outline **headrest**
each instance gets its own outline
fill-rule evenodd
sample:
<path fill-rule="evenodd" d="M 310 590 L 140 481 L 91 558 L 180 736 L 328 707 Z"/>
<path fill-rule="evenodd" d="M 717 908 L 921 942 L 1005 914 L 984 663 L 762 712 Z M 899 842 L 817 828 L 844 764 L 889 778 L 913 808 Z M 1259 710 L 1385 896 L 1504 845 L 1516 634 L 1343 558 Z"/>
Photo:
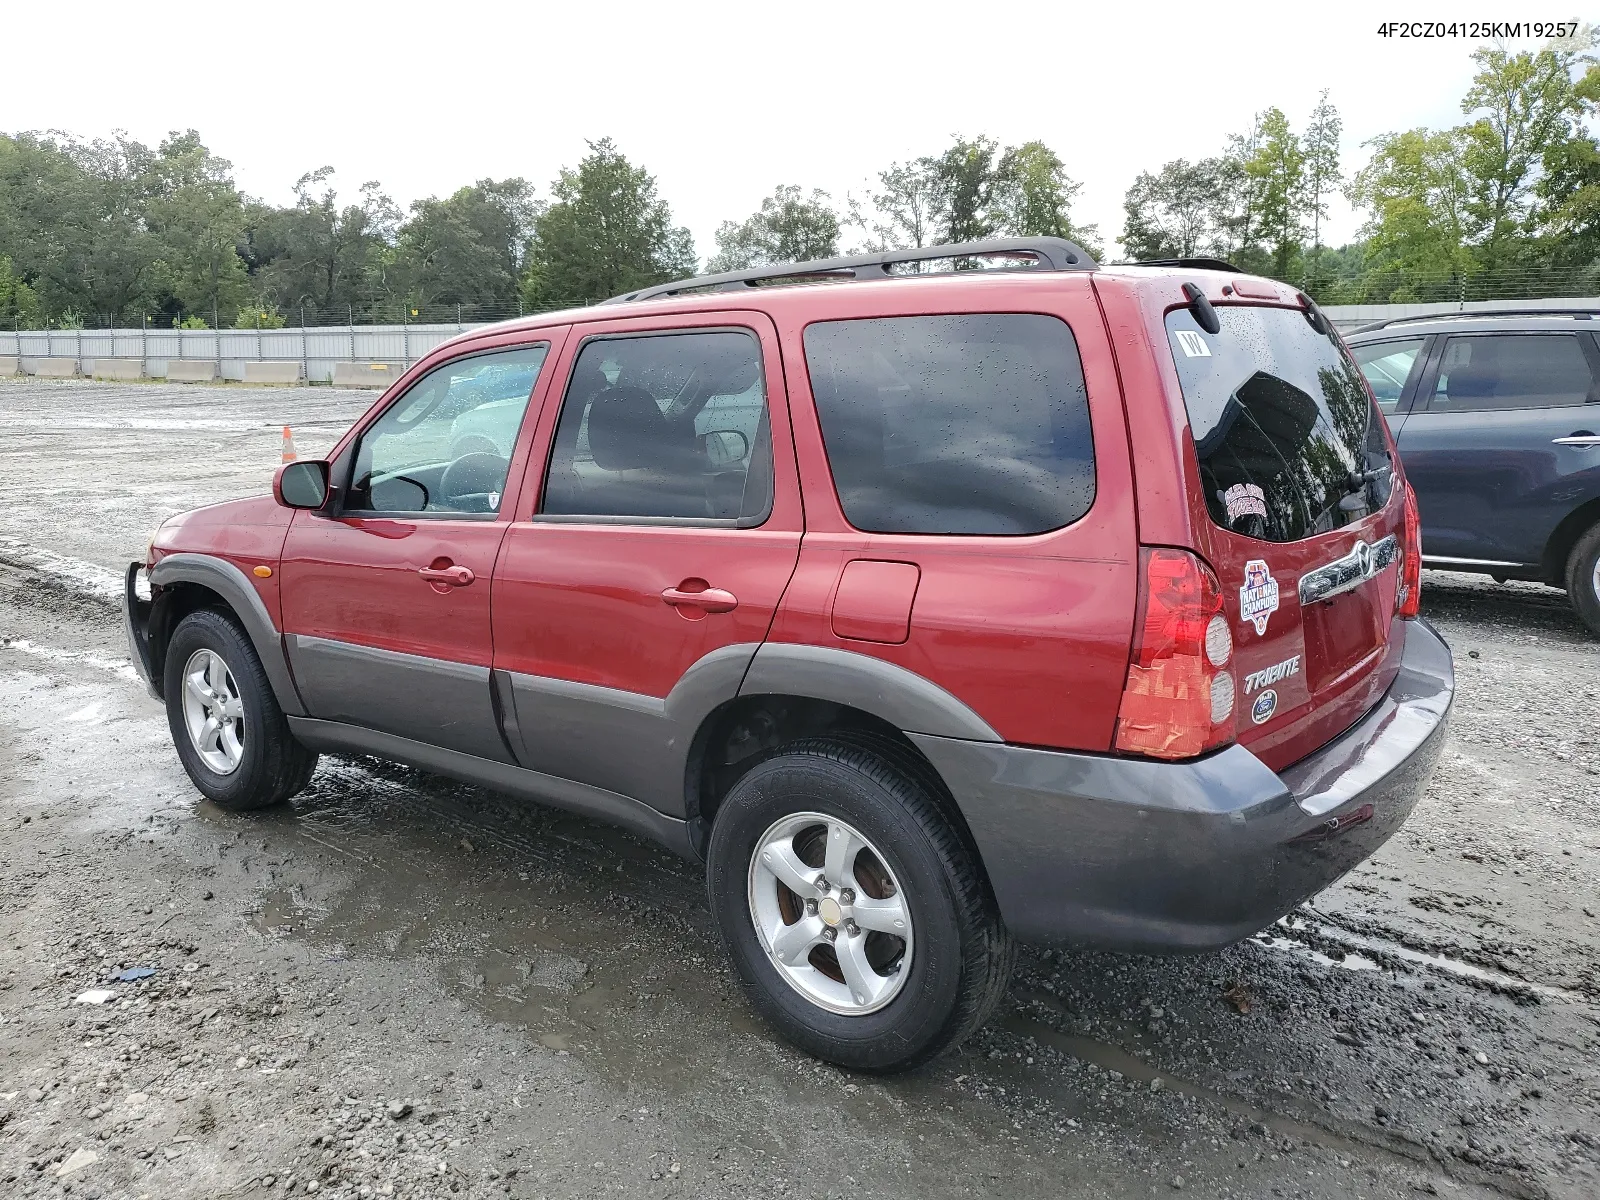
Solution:
<path fill-rule="evenodd" d="M 603 392 L 591 403 L 587 425 L 589 447 L 596 465 L 606 470 L 630 470 L 654 465 L 659 458 L 668 429 L 667 421 L 653 397 L 643 389 L 635 387 L 613 387 Z"/>

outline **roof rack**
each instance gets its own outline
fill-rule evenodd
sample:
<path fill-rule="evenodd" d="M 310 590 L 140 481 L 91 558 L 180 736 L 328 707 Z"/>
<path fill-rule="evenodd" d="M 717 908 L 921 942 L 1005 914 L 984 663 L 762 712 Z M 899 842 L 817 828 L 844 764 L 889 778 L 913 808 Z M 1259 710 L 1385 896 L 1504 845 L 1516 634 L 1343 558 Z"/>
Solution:
<path fill-rule="evenodd" d="M 1567 308 L 1490 309 L 1450 311 L 1393 318 L 1363 325 L 1348 332 L 1361 333 L 1381 329 L 1398 324 L 1447 320 L 1505 317 L 1565 316 L 1583 320 L 1593 320 L 1600 315 L 1600 308 Z"/>
<path fill-rule="evenodd" d="M 1250 274 L 1237 266 L 1221 259 L 1206 257 L 1192 257 L 1154 260 L 1142 260 L 1125 265 L 1171 267 L 1195 270 L 1210 270 L 1223 271 L 1238 274 Z"/>
<path fill-rule="evenodd" d="M 677 295 L 694 291 L 727 291 L 786 282 L 858 281 L 899 277 L 889 271 L 890 266 L 931 260 L 977 258 L 1000 255 L 1033 259 L 1032 263 L 1005 270 L 1094 271 L 1099 266 L 1082 248 L 1065 239 L 1043 236 L 992 239 L 769 266 L 695 277 L 639 289 L 601 302 L 615 304 Z"/>

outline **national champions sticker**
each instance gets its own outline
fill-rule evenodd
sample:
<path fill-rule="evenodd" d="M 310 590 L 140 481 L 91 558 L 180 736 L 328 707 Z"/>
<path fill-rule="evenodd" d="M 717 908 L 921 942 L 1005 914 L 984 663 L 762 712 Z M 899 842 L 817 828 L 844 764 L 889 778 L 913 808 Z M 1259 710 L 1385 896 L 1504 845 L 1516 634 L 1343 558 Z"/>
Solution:
<path fill-rule="evenodd" d="M 1253 624 L 1258 635 L 1265 636 L 1269 618 L 1279 608 L 1279 584 L 1273 577 L 1265 560 L 1250 560 L 1245 566 L 1245 580 L 1240 589 L 1240 610 L 1242 620 Z"/>

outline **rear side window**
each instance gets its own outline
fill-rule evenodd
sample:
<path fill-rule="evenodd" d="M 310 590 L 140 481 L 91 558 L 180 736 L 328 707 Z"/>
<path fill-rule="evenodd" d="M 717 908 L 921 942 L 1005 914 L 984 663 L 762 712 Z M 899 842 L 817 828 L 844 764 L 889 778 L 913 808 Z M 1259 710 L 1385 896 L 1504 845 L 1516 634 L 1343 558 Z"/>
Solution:
<path fill-rule="evenodd" d="M 1266 541 L 1291 542 L 1332 530 L 1363 518 L 1387 502 L 1392 484 L 1382 418 L 1368 394 L 1361 373 L 1333 336 L 1316 333 L 1301 310 L 1227 305 L 1216 308 L 1222 329 L 1214 336 L 1202 330 L 1187 307 L 1168 313 L 1166 324 L 1198 456 L 1206 503 L 1212 519 L 1221 527 Z"/>
<path fill-rule="evenodd" d="M 1071 328 L 1057 318 L 1030 314 L 962 314 L 821 322 L 808 326 L 804 336 L 806 359 L 834 481 L 846 519 L 859 530 L 903 534 L 1017 535 L 1039 533 L 1069 524 L 1089 511 L 1095 488 L 1093 449 L 1084 376 Z"/>
<path fill-rule="evenodd" d="M 1426 339 L 1373 343 L 1352 347 L 1352 353 L 1372 389 L 1381 410 L 1386 413 L 1394 412 Z"/>
<path fill-rule="evenodd" d="M 1454 336 L 1447 339 L 1429 411 L 1473 411 L 1577 406 L 1587 402 L 1593 385 L 1588 364 L 1577 337 L 1569 334 L 1497 334 L 1474 336 Z"/>

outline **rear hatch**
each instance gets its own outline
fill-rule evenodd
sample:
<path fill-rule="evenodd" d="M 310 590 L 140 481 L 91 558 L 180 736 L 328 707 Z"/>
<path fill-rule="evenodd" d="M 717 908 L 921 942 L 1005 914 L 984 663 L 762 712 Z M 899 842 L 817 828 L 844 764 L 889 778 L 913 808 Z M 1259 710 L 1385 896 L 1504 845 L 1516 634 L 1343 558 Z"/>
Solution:
<path fill-rule="evenodd" d="M 1287 765 L 1329 741 L 1356 721 L 1387 689 L 1397 669 L 1400 625 L 1394 621 L 1402 558 L 1402 491 L 1386 426 L 1358 369 L 1334 334 L 1318 332 L 1302 308 L 1234 304 L 1215 306 L 1220 332 L 1207 333 L 1189 308 L 1174 309 L 1164 318 L 1198 458 L 1207 517 L 1198 546 L 1218 575 L 1233 634 L 1237 737 L 1273 768 Z"/>

